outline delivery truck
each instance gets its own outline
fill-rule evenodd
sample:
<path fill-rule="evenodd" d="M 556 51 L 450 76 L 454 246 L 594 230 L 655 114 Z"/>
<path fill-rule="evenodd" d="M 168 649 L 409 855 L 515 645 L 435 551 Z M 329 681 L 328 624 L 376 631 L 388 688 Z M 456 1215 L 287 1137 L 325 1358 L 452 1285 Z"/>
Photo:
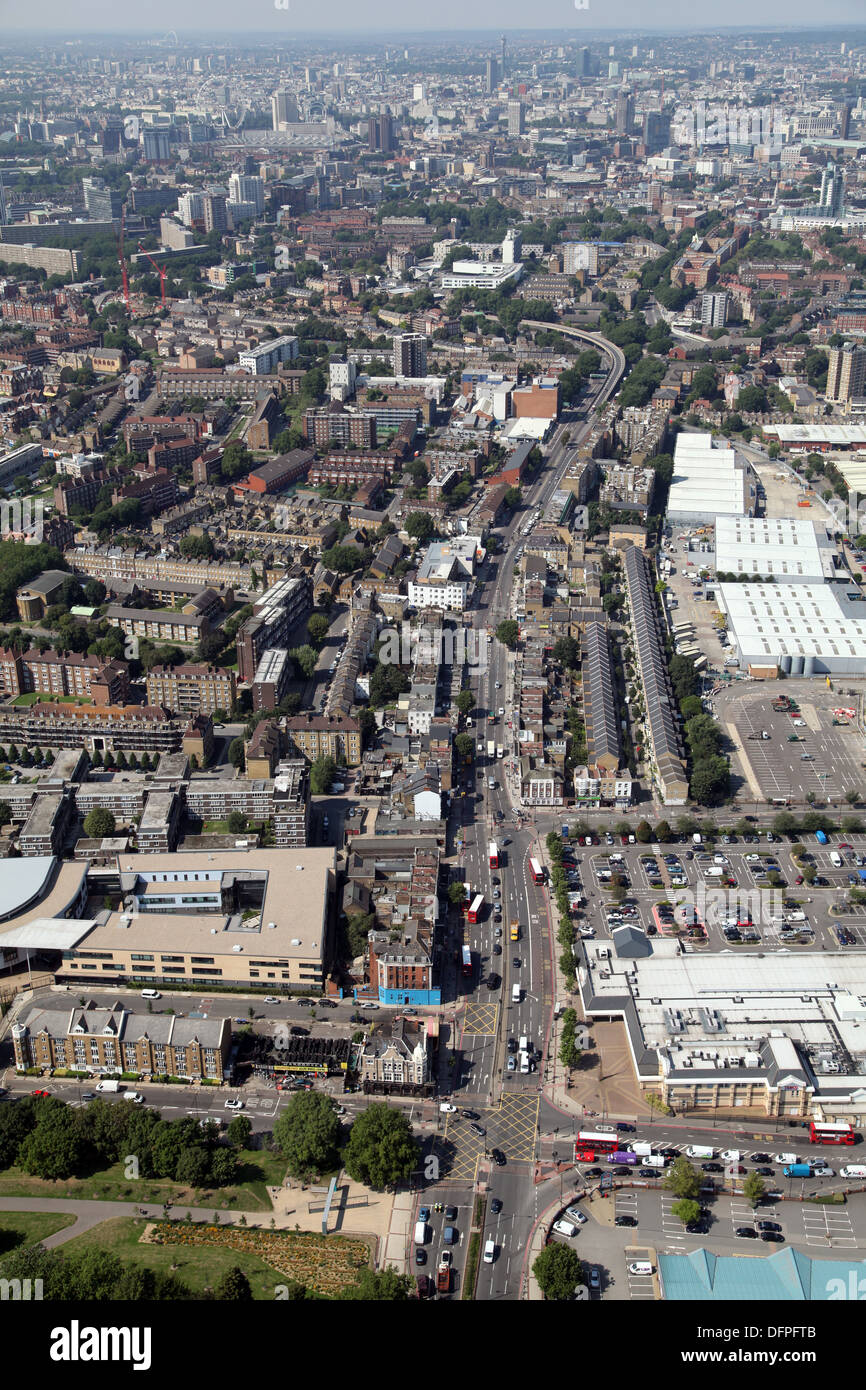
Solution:
<path fill-rule="evenodd" d="M 712 1159 L 715 1155 L 715 1148 L 708 1146 L 693 1145 L 686 1148 L 686 1157 L 693 1159 Z"/>
<path fill-rule="evenodd" d="M 449 1263 L 443 1262 L 439 1264 L 437 1271 L 437 1291 L 440 1293 L 447 1293 L 450 1291 L 451 1267 Z"/>
<path fill-rule="evenodd" d="M 787 1165 L 783 1168 L 783 1175 L 786 1177 L 794 1177 L 807 1178 L 811 1176 L 811 1164 L 807 1162 L 800 1162 Z"/>
<path fill-rule="evenodd" d="M 866 1179 L 866 1165 L 854 1164 L 856 1165 L 847 1165 L 840 1168 L 839 1172 L 841 1177 L 848 1178 Z"/>
<path fill-rule="evenodd" d="M 487 755 L 489 759 L 494 759 L 496 755 L 496 744 L 494 740 L 488 740 L 487 745 Z"/>
<path fill-rule="evenodd" d="M 102 1093 L 118 1093 L 121 1089 L 121 1083 L 115 1079 L 106 1079 L 99 1082 L 96 1087 L 97 1092 Z"/>
<path fill-rule="evenodd" d="M 640 1157 L 648 1157 L 652 1155 L 652 1145 L 647 1142 L 635 1142 L 630 1147 L 633 1152 Z"/>

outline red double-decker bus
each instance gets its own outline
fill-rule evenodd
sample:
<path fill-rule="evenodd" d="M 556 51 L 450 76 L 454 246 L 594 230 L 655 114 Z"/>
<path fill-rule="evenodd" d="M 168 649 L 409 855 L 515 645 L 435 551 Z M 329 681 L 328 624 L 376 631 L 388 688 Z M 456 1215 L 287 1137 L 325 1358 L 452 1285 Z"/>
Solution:
<path fill-rule="evenodd" d="M 856 1140 L 856 1133 L 849 1124 L 840 1123 L 810 1122 L 809 1128 L 810 1142 L 817 1144 L 853 1145 Z"/>
<path fill-rule="evenodd" d="M 480 919 L 484 904 L 484 896 L 480 894 L 475 896 L 470 905 L 468 910 L 467 919 L 470 924 L 476 924 Z"/>
<path fill-rule="evenodd" d="M 590 1131 L 580 1131 L 577 1136 L 574 1149 L 592 1150 L 596 1153 L 612 1153 L 618 1150 L 620 1146 L 620 1142 L 616 1132 L 602 1131 L 598 1132 Z"/>
<path fill-rule="evenodd" d="M 472 901 L 471 886 L 467 883 L 463 883 L 464 893 L 464 897 L 460 905 L 460 909 L 464 916 L 467 914 L 470 905 Z"/>
<path fill-rule="evenodd" d="M 499 869 L 499 853 L 497 843 L 491 840 L 489 843 L 489 867 L 492 869 Z"/>
<path fill-rule="evenodd" d="M 539 861 L 535 857 L 530 857 L 529 862 L 530 873 L 534 883 L 544 883 L 544 873 Z"/>
<path fill-rule="evenodd" d="M 462 974 L 466 977 L 471 977 L 473 970 L 471 952 L 469 946 L 463 944 L 461 956 Z"/>

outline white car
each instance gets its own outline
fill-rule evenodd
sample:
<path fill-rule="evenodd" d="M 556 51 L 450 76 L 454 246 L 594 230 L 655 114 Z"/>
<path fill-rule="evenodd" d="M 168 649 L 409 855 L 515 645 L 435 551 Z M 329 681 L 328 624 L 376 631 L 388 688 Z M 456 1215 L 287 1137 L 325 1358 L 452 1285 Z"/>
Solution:
<path fill-rule="evenodd" d="M 379 1009 L 380 1006 L 378 1002 L 374 1001 L 367 1001 L 359 1004 L 359 1007 L 363 1009 L 370 1009 L 374 1010 Z"/>
<path fill-rule="evenodd" d="M 582 927 L 579 931 L 580 937 L 584 939 L 594 939 L 596 935 L 596 930 L 592 927 Z"/>
<path fill-rule="evenodd" d="M 440 1112 L 447 1113 L 457 1113 L 457 1106 L 454 1104 L 446 1102 L 442 1102 L 440 1105 Z"/>
<path fill-rule="evenodd" d="M 585 1224 L 588 1220 L 587 1216 L 580 1208 L 572 1206 L 568 1208 L 565 1213 L 565 1217 L 575 1222 L 579 1225 Z"/>
<path fill-rule="evenodd" d="M 499 707 L 498 712 L 498 716 L 504 716 L 505 712 L 505 711 L 504 707 Z"/>
<path fill-rule="evenodd" d="M 237 1111 L 244 1109 L 244 1101 L 240 1099 L 236 1099 L 232 1100 L 226 1100 L 224 1104 L 224 1108 Z"/>
<path fill-rule="evenodd" d="M 278 1004 L 282 1001 L 278 997 L 274 996 L 267 996 L 262 1000 L 266 1004 Z"/>
<path fill-rule="evenodd" d="M 501 682 L 496 680 L 495 685 L 495 689 L 498 689 L 497 690 L 501 688 Z"/>

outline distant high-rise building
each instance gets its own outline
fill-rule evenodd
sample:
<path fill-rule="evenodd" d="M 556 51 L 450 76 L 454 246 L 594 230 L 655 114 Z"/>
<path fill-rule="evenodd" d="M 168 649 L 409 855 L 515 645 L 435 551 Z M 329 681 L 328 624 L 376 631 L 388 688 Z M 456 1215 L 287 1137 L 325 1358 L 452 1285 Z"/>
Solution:
<path fill-rule="evenodd" d="M 272 111 L 272 126 L 274 130 L 278 130 L 286 124 L 297 123 L 299 118 L 298 106 L 296 98 L 286 90 L 278 90 L 273 96 L 271 101 Z"/>
<path fill-rule="evenodd" d="M 254 203 L 257 214 L 262 214 L 264 207 L 264 181 L 260 176 L 235 173 L 229 179 L 229 200 L 234 203 Z"/>
<path fill-rule="evenodd" d="M 0 174 L 0 226 L 8 224 L 8 208 L 5 191 L 2 180 L 2 174 Z"/>
<path fill-rule="evenodd" d="M 425 334 L 416 333 L 396 334 L 393 339 L 393 370 L 395 375 L 414 378 L 427 376 L 427 346 Z"/>
<path fill-rule="evenodd" d="M 611 60 L 608 64 L 608 79 L 614 79 L 620 77 L 620 65 L 618 60 Z"/>
<path fill-rule="evenodd" d="M 194 223 L 204 221 L 203 196 L 201 192 L 190 191 L 181 195 L 178 199 L 178 211 L 182 221 L 186 227 L 192 227 Z"/>
<path fill-rule="evenodd" d="M 618 94 L 616 104 L 614 133 L 618 135 L 629 135 L 634 121 L 634 99 L 630 91 L 623 90 Z"/>
<path fill-rule="evenodd" d="M 226 194 L 207 193 L 202 196 L 202 210 L 205 234 L 215 230 L 223 231 L 228 229 L 227 204 Z"/>
<path fill-rule="evenodd" d="M 580 77 L 585 77 L 590 75 L 591 66 L 590 61 L 590 51 L 588 47 L 584 46 L 579 49 L 577 61 L 577 75 Z"/>
<path fill-rule="evenodd" d="M 500 72 L 503 79 L 504 79 L 506 72 L 506 38 L 505 34 L 501 34 L 501 41 L 500 64 Z"/>
<path fill-rule="evenodd" d="M 81 180 L 85 206 L 90 221 L 112 221 L 120 218 L 122 209 L 123 195 L 107 188 L 103 179 L 98 177 L 86 177 Z"/>
<path fill-rule="evenodd" d="M 495 56 L 491 56 L 486 59 L 485 68 L 484 91 L 489 94 L 493 92 L 498 84 L 499 76 L 498 62 Z"/>
<path fill-rule="evenodd" d="M 395 147 L 394 127 L 393 118 L 390 114 L 385 113 L 378 116 L 370 117 L 368 125 L 368 146 L 371 151 L 380 151 L 384 153 L 390 153 L 394 151 Z"/>
<path fill-rule="evenodd" d="M 839 347 L 830 347 L 829 352 L 827 382 L 824 395 L 827 400 L 841 403 L 866 397 L 866 346 L 848 342 Z"/>
<path fill-rule="evenodd" d="M 148 129 L 144 131 L 143 142 L 143 151 L 145 160 L 149 162 L 167 162 L 170 158 L 170 145 L 168 131 L 159 129 Z"/>
<path fill-rule="evenodd" d="M 502 264 L 518 264 L 521 259 L 522 239 L 518 231 L 511 229 L 506 233 L 502 243 Z"/>
<path fill-rule="evenodd" d="M 703 294 L 701 301 L 701 317 L 702 329 L 706 330 L 725 326 L 727 319 L 729 296 L 726 291 L 712 291 Z"/>
<path fill-rule="evenodd" d="M 642 137 L 647 155 L 658 153 L 666 148 L 670 142 L 670 115 L 665 112 L 649 111 L 644 116 Z"/>
<path fill-rule="evenodd" d="M 840 215 L 843 209 L 844 195 L 844 178 L 843 171 L 830 162 L 822 173 L 821 187 L 819 199 L 819 206 L 829 216 L 835 217 Z"/>
<path fill-rule="evenodd" d="M 522 136 L 525 132 L 525 104 L 520 100 L 508 102 L 508 135 L 514 137 Z"/>

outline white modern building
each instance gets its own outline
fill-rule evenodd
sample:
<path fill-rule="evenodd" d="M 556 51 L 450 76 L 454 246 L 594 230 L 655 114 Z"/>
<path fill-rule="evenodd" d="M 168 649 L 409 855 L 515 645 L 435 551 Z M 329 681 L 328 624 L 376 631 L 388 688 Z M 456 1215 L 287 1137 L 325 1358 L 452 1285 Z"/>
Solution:
<path fill-rule="evenodd" d="M 796 583 L 724 583 L 716 587 L 716 602 L 726 617 L 732 646 L 742 669 L 775 667 L 789 675 L 862 674 L 866 671 L 866 601 L 856 586 L 809 581 Z"/>
<path fill-rule="evenodd" d="M 838 551 L 826 528 L 801 518 L 762 518 L 725 516 L 718 518 L 715 525 L 715 567 L 717 574 L 731 574 L 751 576 L 756 579 L 771 577 L 781 582 L 793 583 L 807 581 L 817 582 L 845 577 L 844 572 L 837 569 Z"/>
<path fill-rule="evenodd" d="M 295 336 L 286 335 L 271 340 L 251 349 L 239 353 L 238 360 L 240 367 L 248 371 L 253 375 L 267 375 L 275 373 L 280 363 L 295 360 L 298 356 L 298 340 Z"/>
<path fill-rule="evenodd" d="M 456 611 L 463 611 L 472 584 L 477 560 L 484 553 L 480 537 L 468 535 L 453 538 L 445 542 L 435 542 L 429 546 L 415 577 L 408 585 L 409 602 L 417 608 L 439 608 Z"/>
<path fill-rule="evenodd" d="M 522 267 L 521 263 L 503 264 L 499 262 L 467 261 L 455 260 L 450 271 L 446 271 L 442 276 L 442 285 L 444 289 L 481 288 L 495 290 L 510 282 L 519 280 L 522 275 Z"/>
<path fill-rule="evenodd" d="M 729 444 L 718 445 L 711 435 L 703 433 L 682 433 L 677 436 L 674 458 L 674 469 L 669 491 L 667 515 L 672 526 L 714 522 L 719 515 L 738 516 L 752 515 L 755 503 L 755 486 L 747 459 Z"/>

